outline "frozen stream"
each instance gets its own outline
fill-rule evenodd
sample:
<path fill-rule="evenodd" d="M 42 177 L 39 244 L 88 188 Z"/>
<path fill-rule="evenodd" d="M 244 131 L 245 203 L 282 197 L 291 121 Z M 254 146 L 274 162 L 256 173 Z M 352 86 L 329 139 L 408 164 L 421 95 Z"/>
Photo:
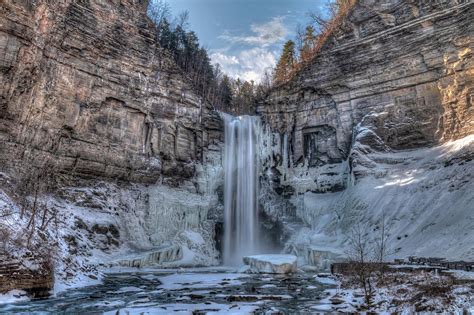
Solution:
<path fill-rule="evenodd" d="M 292 314 L 299 311 L 310 311 L 312 307 L 318 305 L 318 300 L 325 298 L 324 286 L 316 281 L 313 275 L 308 273 L 299 273 L 291 276 L 265 275 L 252 275 L 236 273 L 229 270 L 219 269 L 212 271 L 208 269 L 196 269 L 176 271 L 132 271 L 116 273 L 108 273 L 105 277 L 103 284 L 80 289 L 70 290 L 51 298 L 13 304 L 0 305 L 0 313 L 36 313 L 69 314 L 73 313 L 102 314 L 201 314 L 213 313 L 226 314 L 247 314 L 256 311 L 279 310 L 285 313 Z"/>

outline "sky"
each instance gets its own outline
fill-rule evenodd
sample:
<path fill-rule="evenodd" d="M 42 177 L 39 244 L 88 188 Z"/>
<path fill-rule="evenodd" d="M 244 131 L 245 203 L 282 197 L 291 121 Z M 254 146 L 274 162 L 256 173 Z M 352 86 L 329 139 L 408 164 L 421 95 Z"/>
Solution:
<path fill-rule="evenodd" d="M 259 82 L 266 70 L 275 66 L 281 52 L 283 44 L 286 40 L 295 38 L 297 24 L 306 25 L 309 21 L 308 12 L 324 12 L 326 0 L 168 0 L 174 16 L 186 10 L 190 13 L 190 29 L 195 31 L 200 39 L 201 45 L 208 49 L 213 63 L 219 63 L 225 73 L 232 77 Z"/>

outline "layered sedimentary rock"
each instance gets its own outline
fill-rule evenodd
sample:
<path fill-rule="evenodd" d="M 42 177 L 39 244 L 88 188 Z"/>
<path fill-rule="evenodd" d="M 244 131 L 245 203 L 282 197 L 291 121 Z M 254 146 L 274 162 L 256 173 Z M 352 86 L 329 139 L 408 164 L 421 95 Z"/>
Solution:
<path fill-rule="evenodd" d="M 53 4 L 47 1 L 4 1 L 2 5 L 0 31 L 0 80 L 1 84 L 0 113 L 0 157 L 2 167 L 18 159 L 25 145 L 59 157 L 59 166 L 66 171 L 81 175 L 106 177 L 141 182 L 156 182 L 162 175 L 174 185 L 181 180 L 193 177 L 195 171 L 193 162 L 202 161 L 209 146 L 219 141 L 219 118 L 212 113 L 208 104 L 195 94 L 172 60 L 155 42 L 155 31 L 147 17 L 145 1 L 65 1 Z"/>
<path fill-rule="evenodd" d="M 188 265 L 206 265 L 218 263 L 214 245 L 214 221 L 208 219 L 208 213 L 220 214 L 218 188 L 222 185 L 221 146 L 223 139 L 223 125 L 217 113 L 193 91 L 192 86 L 170 56 L 156 42 L 156 31 L 146 14 L 147 1 L 131 0 L 52 1 L 2 1 L 0 9 L 0 214 L 8 225 L 0 224 L 0 231 L 10 235 L 0 242 L 11 253 L 21 253 L 14 240 L 23 238 L 25 226 L 41 232 L 31 238 L 55 258 L 54 270 L 57 290 L 84 282 L 98 280 L 97 265 L 118 261 L 130 253 L 155 252 L 165 245 L 180 249 L 173 259 L 151 256 L 145 259 L 157 265 L 167 260 L 177 260 Z M 20 214 L 22 206 L 17 193 L 26 182 L 16 173 L 29 173 L 29 167 L 52 167 L 59 182 L 47 195 L 38 196 L 42 206 L 43 219 L 29 220 L 33 216 L 26 208 L 26 215 Z M 47 186 L 50 178 L 42 179 L 40 175 L 36 187 Z"/>
<path fill-rule="evenodd" d="M 52 288 L 54 283 L 51 265 L 47 262 L 42 260 L 37 257 L 26 257 L 21 261 L 14 258 L 6 254 L 0 254 L 0 292 L 7 292 L 14 289 L 23 288 L 27 289 L 29 294 L 35 297 L 41 297 L 48 296 L 49 292 Z"/>
<path fill-rule="evenodd" d="M 474 47 L 474 7 L 471 1 L 419 1 L 403 0 L 381 1 L 361 0 L 349 14 L 340 30 L 331 37 L 316 58 L 309 64 L 289 83 L 274 90 L 264 103 L 259 106 L 259 111 L 273 130 L 289 135 L 289 150 L 295 164 L 306 159 L 311 166 L 339 163 L 347 158 L 351 147 L 354 127 L 369 113 L 381 113 L 375 126 L 375 132 L 385 144 L 394 149 L 404 149 L 421 147 L 463 137 L 472 133 L 474 129 L 473 105 L 474 71 L 473 51 Z"/>
<path fill-rule="evenodd" d="M 289 82 L 273 89 L 267 99 L 259 105 L 258 110 L 269 130 L 268 134 L 264 176 L 273 184 L 263 189 L 263 194 L 277 193 L 281 199 L 262 200 L 263 210 L 286 227 L 289 217 L 300 218 L 299 227 L 288 232 L 291 236 L 286 242 L 286 251 L 297 255 L 322 268 L 344 255 L 345 241 L 356 223 L 367 227 L 367 239 L 375 239 L 383 221 L 390 226 L 390 254 L 404 258 L 412 254 L 463 259 L 474 257 L 469 243 L 473 241 L 473 217 L 472 174 L 474 170 L 472 138 L 474 131 L 474 23 L 474 2 L 468 1 L 360 0 L 349 13 L 338 31 L 333 34 L 315 58 Z M 324 261 L 312 258 L 313 254 L 324 253 Z"/>

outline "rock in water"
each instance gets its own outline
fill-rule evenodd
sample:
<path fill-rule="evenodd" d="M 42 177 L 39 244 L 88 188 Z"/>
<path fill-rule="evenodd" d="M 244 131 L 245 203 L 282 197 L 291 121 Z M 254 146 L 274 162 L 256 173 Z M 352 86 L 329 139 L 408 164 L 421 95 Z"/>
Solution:
<path fill-rule="evenodd" d="M 248 256 L 243 258 L 243 262 L 250 267 L 250 272 L 257 273 L 263 273 L 284 274 L 293 273 L 297 271 L 297 257 L 292 255 L 256 255 L 254 256 Z"/>
<path fill-rule="evenodd" d="M 132 255 L 114 263 L 112 265 L 117 265 L 125 267 L 130 267 L 141 268 L 149 266 L 159 266 L 164 263 L 177 261 L 183 258 L 183 252 L 181 246 L 164 246 L 158 249 L 139 255 Z"/>

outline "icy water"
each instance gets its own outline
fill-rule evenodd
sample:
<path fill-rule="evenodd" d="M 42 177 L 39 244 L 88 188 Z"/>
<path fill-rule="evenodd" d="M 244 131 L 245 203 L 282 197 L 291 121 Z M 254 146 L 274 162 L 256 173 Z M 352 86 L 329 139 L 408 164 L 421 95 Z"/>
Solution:
<path fill-rule="evenodd" d="M 159 271 L 109 273 L 105 277 L 103 284 L 64 292 L 56 297 L 0 306 L 0 313 L 49 314 L 186 314 L 247 314 L 255 312 L 260 313 L 268 311 L 279 311 L 284 314 L 290 314 L 311 312 L 311 308 L 318 305 L 318 301 L 326 297 L 323 290 L 328 287 L 317 282 L 312 274 L 302 273 L 289 276 L 267 275 L 252 275 L 220 271 L 216 272 L 193 270 L 174 273 Z"/>

